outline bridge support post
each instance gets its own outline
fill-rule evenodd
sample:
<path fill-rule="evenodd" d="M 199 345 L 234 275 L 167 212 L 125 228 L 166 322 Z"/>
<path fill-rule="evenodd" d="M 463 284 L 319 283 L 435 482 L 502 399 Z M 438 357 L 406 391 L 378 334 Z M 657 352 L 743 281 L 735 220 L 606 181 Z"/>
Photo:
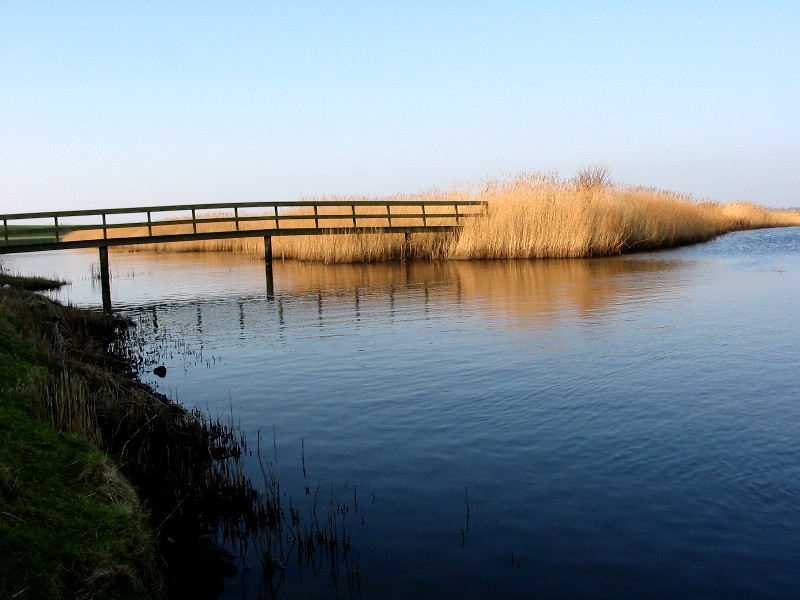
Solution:
<path fill-rule="evenodd" d="M 264 236 L 264 247 L 265 269 L 267 293 L 268 299 L 273 299 L 274 297 L 273 260 L 271 236 Z"/>
<path fill-rule="evenodd" d="M 111 301 L 110 280 L 108 254 L 108 246 L 104 246 L 100 245 L 99 250 L 100 274 L 103 310 L 107 313 L 111 313 Z"/>
<path fill-rule="evenodd" d="M 403 260 L 407 260 L 410 255 L 410 248 L 411 232 L 404 232 L 404 243 L 403 256 Z"/>

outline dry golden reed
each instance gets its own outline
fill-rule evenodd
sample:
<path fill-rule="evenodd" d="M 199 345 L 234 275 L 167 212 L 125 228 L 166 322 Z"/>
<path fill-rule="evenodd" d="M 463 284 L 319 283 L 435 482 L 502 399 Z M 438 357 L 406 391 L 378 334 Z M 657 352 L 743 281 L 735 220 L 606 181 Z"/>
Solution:
<path fill-rule="evenodd" d="M 800 225 L 800 214 L 769 210 L 744 201 L 731 204 L 695 201 L 689 196 L 651 188 L 621 186 L 610 182 L 608 169 L 599 166 L 583 169 L 572 180 L 545 173 L 524 173 L 502 180 L 492 180 L 473 191 L 457 189 L 383 198 L 352 197 L 311 199 L 345 201 L 355 205 L 364 200 L 403 200 L 420 201 L 467 199 L 488 201 L 488 210 L 481 216 L 465 219 L 465 225 L 459 233 L 414 233 L 408 244 L 403 235 L 379 233 L 309 236 L 273 236 L 273 257 L 326 263 L 371 262 L 412 259 L 449 259 L 552 258 L 603 256 L 683 245 L 709 240 L 726 232 L 755 228 Z M 129 249 L 165 251 L 223 251 L 263 255 L 264 247 L 262 237 L 253 237 L 134 246 Z M 333 219 L 324 222 L 326 227 L 346 227 L 351 225 L 348 207 L 326 209 L 344 215 L 341 222 Z M 158 227 L 158 233 L 191 232 L 191 224 Z M 392 225 L 403 226 L 402 220 L 394 218 Z M 356 210 L 374 213 L 375 207 Z M 432 217 L 428 224 L 438 224 Z M 250 227 L 264 227 L 263 222 Z"/>
<path fill-rule="evenodd" d="M 449 258 L 462 259 L 501 258 L 552 258 L 606 256 L 641 250 L 671 247 L 709 240 L 720 234 L 737 230 L 788 225 L 800 225 L 800 215 L 770 211 L 748 203 L 723 204 L 693 201 L 691 197 L 649 188 L 616 186 L 607 181 L 607 171 L 600 168 L 583 171 L 571 181 L 546 174 L 522 174 L 504 181 L 493 181 L 486 185 L 478 197 L 489 202 L 489 211 L 485 217 L 468 222 L 447 253 Z"/>

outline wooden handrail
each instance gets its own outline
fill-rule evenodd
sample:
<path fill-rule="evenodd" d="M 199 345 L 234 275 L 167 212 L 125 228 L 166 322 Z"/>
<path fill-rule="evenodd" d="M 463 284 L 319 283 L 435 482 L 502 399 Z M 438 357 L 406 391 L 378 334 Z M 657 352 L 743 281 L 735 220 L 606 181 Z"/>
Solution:
<path fill-rule="evenodd" d="M 277 202 L 230 203 L 136 207 L 95 210 L 60 211 L 47 213 L 23 213 L 0 215 L 3 222 L 3 235 L 0 239 L 0 253 L 66 248 L 198 240 L 219 237 L 241 237 L 281 235 L 316 235 L 336 233 L 402 233 L 455 230 L 461 227 L 464 219 L 484 214 L 487 209 L 487 202 L 471 200 L 415 200 L 381 201 L 359 201 Z M 64 240 L 69 232 L 97 231 L 97 238 Z M 188 233 L 165 232 L 164 228 L 172 226 L 191 227 Z M 161 220 L 154 220 L 154 213 L 175 213 L 186 212 L 186 217 L 172 214 Z M 272 209 L 264 214 L 242 214 L 242 209 Z M 69 217 L 84 217 L 84 222 L 71 224 L 63 220 Z M 51 225 L 12 222 L 51 220 Z M 118 218 L 123 214 L 135 217 L 127 222 Z M 339 208 L 338 213 L 324 212 L 324 208 Z M 101 222 L 85 222 L 90 216 Z M 118 217 L 114 222 L 108 222 L 111 215 Z M 221 211 L 231 211 L 231 214 L 217 214 Z M 241 227 L 246 224 L 251 225 L 246 230 Z M 392 212 L 395 207 L 403 212 Z M 437 207 L 441 212 L 430 210 Z"/>
<path fill-rule="evenodd" d="M 486 206 L 488 202 L 475 200 L 432 200 L 428 201 L 410 200 L 400 200 L 324 201 L 304 202 L 280 201 L 271 202 L 188 204 L 179 205 L 157 206 L 59 211 L 28 213 L 19 213 L 0 215 L 0 219 L 18 220 L 43 219 L 70 217 L 112 215 L 144 213 L 190 211 L 194 209 L 203 211 L 223 209 L 262 208 L 272 208 L 335 207 L 366 206 L 424 206 Z"/>

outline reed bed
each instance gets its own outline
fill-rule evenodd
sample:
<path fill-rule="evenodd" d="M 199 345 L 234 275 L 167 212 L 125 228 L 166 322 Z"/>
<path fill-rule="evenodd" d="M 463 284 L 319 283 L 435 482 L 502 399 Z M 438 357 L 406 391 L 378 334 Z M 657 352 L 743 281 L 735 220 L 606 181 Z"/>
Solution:
<path fill-rule="evenodd" d="M 748 203 L 722 204 L 711 202 L 695 202 L 690 196 L 649 188 L 617 186 L 609 182 L 607 169 L 596 168 L 583 171 L 570 181 L 546 174 L 522 174 L 509 180 L 489 182 L 478 197 L 489 202 L 489 211 L 485 217 L 469 221 L 448 251 L 448 258 L 459 259 L 504 258 L 573 258 L 616 255 L 634 251 L 658 249 L 706 241 L 724 233 L 737 230 L 800 224 L 800 215 L 770 211 Z"/>
<path fill-rule="evenodd" d="M 346 201 L 356 206 L 366 200 L 403 200 L 420 201 L 466 199 L 488 201 L 488 211 L 464 220 L 465 226 L 457 233 L 413 234 L 408 242 L 402 234 L 362 233 L 346 235 L 273 236 L 273 257 L 330 263 L 372 262 L 413 259 L 440 260 L 594 257 L 671 247 L 706 241 L 727 232 L 756 228 L 800 225 L 800 214 L 774 211 L 746 202 L 727 204 L 695 200 L 690 196 L 652 188 L 624 186 L 611 183 L 606 167 L 589 167 L 570 179 L 547 173 L 523 173 L 506 179 L 488 181 L 475 190 L 457 189 L 383 198 L 354 197 L 310 199 Z M 180 251 L 225 251 L 263 256 L 264 246 L 261 237 L 132 246 L 130 250 Z M 328 228 L 352 226 L 350 207 L 332 207 L 327 214 L 342 214 L 342 220 L 331 219 L 324 222 Z M 188 233 L 192 225 L 170 225 L 157 228 L 159 233 Z M 242 228 L 264 228 L 264 222 L 242 223 Z M 394 219 L 391 224 L 398 226 L 420 224 Z M 362 213 L 374 212 L 374 207 L 358 207 Z M 210 230 L 211 225 L 199 224 L 198 231 Z M 428 224 L 443 224 L 430 217 Z"/>

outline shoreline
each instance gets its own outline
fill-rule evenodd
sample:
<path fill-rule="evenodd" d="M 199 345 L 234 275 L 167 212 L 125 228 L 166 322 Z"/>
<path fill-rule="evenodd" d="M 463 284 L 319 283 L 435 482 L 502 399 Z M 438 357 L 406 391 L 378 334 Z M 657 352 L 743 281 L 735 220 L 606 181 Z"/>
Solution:
<path fill-rule="evenodd" d="M 273 580 L 292 561 L 302 568 L 312 566 L 316 560 L 346 561 L 351 549 L 344 523 L 302 518 L 261 458 L 259 446 L 251 450 L 242 431 L 231 422 L 225 423 L 178 404 L 139 381 L 137 374 L 141 369 L 159 370 L 137 356 L 129 322 L 97 310 L 63 305 L 20 286 L 42 286 L 46 280 L 37 277 L 34 285 L 22 278 L 19 287 L 0 286 L 0 444 L 0 598 L 95 598 L 122 599 L 217 598 L 227 578 L 238 573 L 238 561 L 251 548 L 259 552 L 262 584 L 272 590 Z M 243 458 L 255 454 L 265 480 L 254 483 L 245 473 Z M 230 552 L 218 544 L 231 544 Z"/>
<path fill-rule="evenodd" d="M 203 534 L 226 518 L 247 510 L 240 499 L 251 491 L 250 482 L 225 462 L 242 451 L 231 428 L 180 406 L 137 381 L 130 356 L 122 350 L 127 323 L 94 310 L 64 306 L 23 288 L 57 287 L 61 283 L 5 277 L 0 290 L 0 372 L 3 382 L 0 399 L 0 596 L 12 598 L 44 597 L 155 598 L 194 594 L 200 597 L 221 589 L 223 578 L 234 573 L 232 559 Z M 224 507 L 220 501 L 220 490 L 234 491 L 234 498 Z"/>

